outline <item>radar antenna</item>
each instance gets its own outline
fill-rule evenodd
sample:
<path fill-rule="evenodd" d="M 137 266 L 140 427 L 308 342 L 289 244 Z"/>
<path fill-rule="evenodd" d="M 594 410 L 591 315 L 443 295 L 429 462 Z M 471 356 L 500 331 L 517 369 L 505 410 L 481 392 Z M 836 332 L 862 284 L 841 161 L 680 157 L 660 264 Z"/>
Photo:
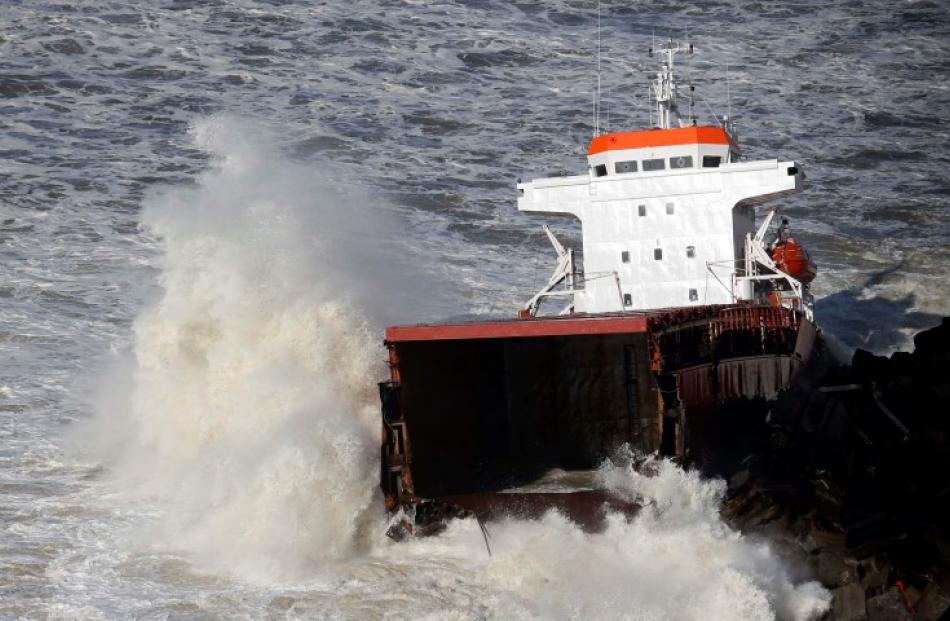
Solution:
<path fill-rule="evenodd" d="M 650 57 L 656 52 L 663 55 L 659 70 L 651 87 L 651 96 L 655 103 L 657 119 L 657 128 L 669 129 L 675 126 L 681 126 L 693 124 L 691 94 L 688 115 L 685 121 L 680 119 L 677 104 L 677 87 L 675 83 L 673 72 L 675 54 L 682 52 L 689 56 L 693 55 L 693 48 L 691 44 L 685 44 L 675 43 L 671 36 L 658 50 L 655 46 L 650 48 Z"/>

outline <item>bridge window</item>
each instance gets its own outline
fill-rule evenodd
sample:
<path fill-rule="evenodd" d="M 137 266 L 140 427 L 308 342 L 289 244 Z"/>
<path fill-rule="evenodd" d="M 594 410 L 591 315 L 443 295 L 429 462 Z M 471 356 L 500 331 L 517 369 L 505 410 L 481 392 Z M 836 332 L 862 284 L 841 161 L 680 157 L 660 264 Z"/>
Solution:
<path fill-rule="evenodd" d="M 695 256 L 695 247 L 693 246 L 687 246 L 686 249 L 686 254 L 687 258 L 694 258 Z"/>
<path fill-rule="evenodd" d="M 693 165 L 693 160 L 691 156 L 681 156 L 677 157 L 670 158 L 670 168 L 673 169 L 691 168 Z"/>
<path fill-rule="evenodd" d="M 638 205 L 638 215 L 642 217 L 642 216 L 646 216 L 646 205 Z"/>
<path fill-rule="evenodd" d="M 607 169 L 606 164 L 599 164 L 593 167 L 595 177 L 601 177 L 607 175 Z"/>
<path fill-rule="evenodd" d="M 637 161 L 630 160 L 632 161 L 624 161 L 615 163 L 615 173 L 628 173 L 637 172 L 638 168 Z"/>
<path fill-rule="evenodd" d="M 623 305 L 626 307 L 632 306 L 632 298 L 631 294 L 627 293 L 623 293 Z"/>
<path fill-rule="evenodd" d="M 690 289 L 689 290 L 689 300 L 692 302 L 698 301 L 698 293 L 697 289 L 692 288 Z"/>
<path fill-rule="evenodd" d="M 621 254 L 621 259 L 622 263 L 629 263 L 630 259 L 630 256 L 629 251 L 622 251 Z"/>
<path fill-rule="evenodd" d="M 662 260 L 662 249 L 660 248 L 655 248 L 654 251 L 654 259 L 657 260 Z"/>
<path fill-rule="evenodd" d="M 704 168 L 710 167 L 714 168 L 720 166 L 721 160 L 721 156 L 703 156 L 702 164 Z"/>
<path fill-rule="evenodd" d="M 665 159 L 651 159 L 649 160 L 644 160 L 642 163 L 643 167 L 643 171 L 648 171 L 665 170 Z"/>

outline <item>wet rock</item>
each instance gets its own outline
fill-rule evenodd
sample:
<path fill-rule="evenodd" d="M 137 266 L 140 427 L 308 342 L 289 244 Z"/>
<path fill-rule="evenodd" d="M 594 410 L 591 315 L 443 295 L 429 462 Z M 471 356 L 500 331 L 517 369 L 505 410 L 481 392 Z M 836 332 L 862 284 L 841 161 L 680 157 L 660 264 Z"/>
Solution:
<path fill-rule="evenodd" d="M 847 559 L 843 557 L 836 552 L 831 550 L 823 550 L 818 553 L 817 562 L 817 578 L 825 585 L 831 587 L 836 587 L 842 585 L 846 585 L 857 581 L 857 563 L 852 559 Z"/>
<path fill-rule="evenodd" d="M 733 527 L 765 536 L 812 569 L 813 575 L 834 593 L 833 619 L 901 620 L 914 618 L 950 621 L 950 415 L 950 319 L 944 319 L 940 326 L 916 335 L 914 353 L 898 352 L 888 357 L 857 350 L 851 365 L 810 369 L 771 407 L 768 440 L 738 471 L 726 472 L 730 491 L 721 514 Z M 916 617 L 909 609 L 920 608 Z"/>
<path fill-rule="evenodd" d="M 908 586 L 905 590 L 906 599 L 910 604 L 915 611 L 921 600 L 922 595 L 919 589 L 914 586 Z"/>
<path fill-rule="evenodd" d="M 866 600 L 867 616 L 868 621 L 913 621 L 913 615 L 907 610 L 901 592 L 895 587 L 891 587 L 882 594 Z"/>
<path fill-rule="evenodd" d="M 833 590 L 832 611 L 831 618 L 837 621 L 864 621 L 868 619 L 865 602 L 864 592 L 858 584 L 852 583 Z"/>
<path fill-rule="evenodd" d="M 813 547 L 810 551 L 820 548 L 825 548 L 844 549 L 846 536 L 842 531 L 836 529 L 832 530 L 822 528 L 813 522 L 810 525 L 808 536 L 813 542 Z"/>
<path fill-rule="evenodd" d="M 859 574 L 863 574 L 860 581 L 862 587 L 867 595 L 872 597 L 880 594 L 884 592 L 890 582 L 889 577 L 891 569 L 888 564 L 872 558 L 860 563 L 858 570 Z"/>
<path fill-rule="evenodd" d="M 867 380 L 874 379 L 887 375 L 890 366 L 888 358 L 881 356 L 877 356 L 868 351 L 861 349 L 857 349 L 854 354 L 852 360 L 852 370 L 859 378 Z"/>
<path fill-rule="evenodd" d="M 915 353 L 926 357 L 939 357 L 946 358 L 948 352 L 950 352 L 950 317 L 944 317 L 940 326 L 929 329 L 919 333 L 914 337 Z"/>
<path fill-rule="evenodd" d="M 749 483 L 750 478 L 750 474 L 748 470 L 741 470 L 732 475 L 729 480 L 729 488 L 734 491 L 742 489 Z"/>
<path fill-rule="evenodd" d="M 917 609 L 917 621 L 937 621 L 946 617 L 950 612 L 950 598 L 936 585 L 931 582 L 924 590 L 921 596 Z"/>

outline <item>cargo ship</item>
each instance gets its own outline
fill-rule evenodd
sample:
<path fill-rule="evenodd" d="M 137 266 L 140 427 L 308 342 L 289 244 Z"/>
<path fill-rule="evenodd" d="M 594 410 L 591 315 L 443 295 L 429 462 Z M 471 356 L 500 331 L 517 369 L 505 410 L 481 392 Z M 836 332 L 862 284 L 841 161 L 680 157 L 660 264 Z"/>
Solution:
<path fill-rule="evenodd" d="M 651 88 L 650 129 L 605 133 L 596 128 L 587 153 L 587 173 L 517 183 L 517 207 L 522 212 L 577 217 L 582 228 L 582 262 L 544 225 L 557 260 L 549 281 L 508 319 L 389 327 L 385 334 L 391 377 L 379 385 L 382 409 L 381 486 L 387 510 L 405 515 L 393 536 L 434 528 L 448 517 L 474 514 L 478 517 L 556 507 L 580 520 L 587 509 L 620 502 L 589 484 L 560 489 L 535 484 L 549 472 L 586 473 L 624 444 L 643 454 L 659 453 L 699 464 L 715 461 L 737 425 L 764 416 L 765 407 L 809 362 L 817 334 L 809 285 L 817 270 L 802 246 L 790 235 L 786 218 L 775 228 L 777 208 L 769 209 L 757 224 L 756 208 L 802 189 L 804 174 L 796 161 L 742 159 L 735 123 L 728 116 L 709 125 L 700 125 L 693 114 L 692 87 L 680 88 L 673 78 L 676 55 L 693 55 L 693 46 L 669 40 L 649 52 L 661 61 Z"/>

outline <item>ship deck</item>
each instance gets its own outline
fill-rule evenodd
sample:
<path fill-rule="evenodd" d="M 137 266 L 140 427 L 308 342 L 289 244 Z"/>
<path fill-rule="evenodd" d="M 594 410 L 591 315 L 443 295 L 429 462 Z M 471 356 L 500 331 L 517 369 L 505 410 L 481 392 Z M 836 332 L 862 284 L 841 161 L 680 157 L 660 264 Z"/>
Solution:
<path fill-rule="evenodd" d="M 647 330 L 647 322 L 651 311 L 588 315 L 580 314 L 564 316 L 523 319 L 506 319 L 458 322 L 454 323 L 395 326 L 387 328 L 385 338 L 388 343 L 416 341 L 486 339 L 607 334 L 642 333 Z"/>

